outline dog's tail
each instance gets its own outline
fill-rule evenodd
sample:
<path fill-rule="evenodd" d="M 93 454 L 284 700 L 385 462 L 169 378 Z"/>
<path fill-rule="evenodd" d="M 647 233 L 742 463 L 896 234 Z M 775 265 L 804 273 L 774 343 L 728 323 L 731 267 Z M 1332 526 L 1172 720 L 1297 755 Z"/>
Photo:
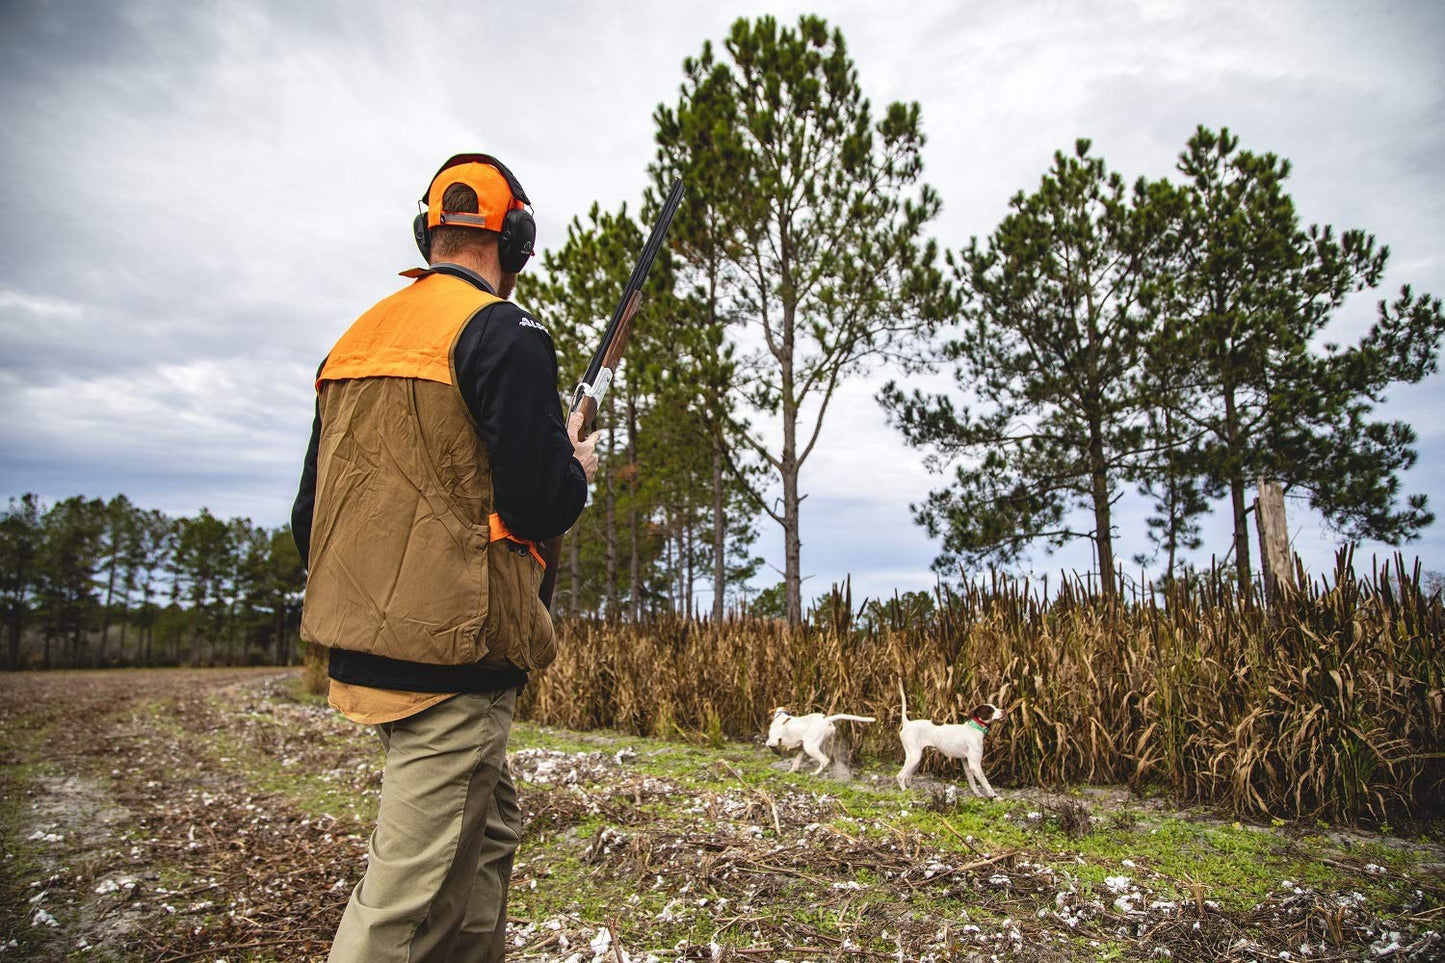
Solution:
<path fill-rule="evenodd" d="M 902 720 L 902 724 L 906 725 L 909 721 L 906 708 L 906 693 L 902 682 L 900 678 L 899 683 L 900 694 L 902 701 L 901 706 Z"/>
<path fill-rule="evenodd" d="M 865 717 L 847 714 L 838 714 L 825 717 L 825 722 L 831 722 L 841 720 L 845 720 L 870 723 L 877 720 L 873 717 Z"/>

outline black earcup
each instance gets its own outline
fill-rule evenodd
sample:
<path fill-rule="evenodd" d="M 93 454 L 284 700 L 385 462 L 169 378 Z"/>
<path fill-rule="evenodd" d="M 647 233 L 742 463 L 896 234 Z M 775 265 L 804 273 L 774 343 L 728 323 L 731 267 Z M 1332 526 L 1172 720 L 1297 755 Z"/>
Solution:
<path fill-rule="evenodd" d="M 425 261 L 430 263 L 430 236 L 427 224 L 428 213 L 424 210 L 415 217 L 413 224 L 414 239 Z"/>
<path fill-rule="evenodd" d="M 512 210 L 507 213 L 504 219 L 498 245 L 499 260 L 504 271 L 513 274 L 518 273 L 524 268 L 534 252 L 536 229 L 535 221 L 530 213 L 525 210 Z"/>

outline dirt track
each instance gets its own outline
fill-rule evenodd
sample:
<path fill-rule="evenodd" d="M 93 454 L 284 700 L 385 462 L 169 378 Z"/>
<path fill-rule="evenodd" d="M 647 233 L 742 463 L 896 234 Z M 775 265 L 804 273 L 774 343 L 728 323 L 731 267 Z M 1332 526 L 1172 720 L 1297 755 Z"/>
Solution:
<path fill-rule="evenodd" d="M 178 960 L 253 950 L 275 958 L 323 957 L 350 883 L 337 888 L 338 879 L 354 877 L 359 823 L 342 817 L 321 832 L 284 800 L 259 791 L 230 760 L 195 758 L 185 734 L 235 728 L 235 718 L 222 719 L 208 700 L 221 688 L 282 676 L 277 670 L 177 670 L 8 674 L 0 677 L 0 730 L 5 733 L 3 795 L 15 805 L 15 838 L 4 840 L 6 854 L 23 851 L 26 857 L 6 860 L 0 888 L 0 944 L 27 959 L 48 960 L 89 949 L 88 957 L 134 960 Z M 222 895 L 247 907 L 241 914 L 218 908 Z M 317 711 L 293 704 L 296 713 Z"/>

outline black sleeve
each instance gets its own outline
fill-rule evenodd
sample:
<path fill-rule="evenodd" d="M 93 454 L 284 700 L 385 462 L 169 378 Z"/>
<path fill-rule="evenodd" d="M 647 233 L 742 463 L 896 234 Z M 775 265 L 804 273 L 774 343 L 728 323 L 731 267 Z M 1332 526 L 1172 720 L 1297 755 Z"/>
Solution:
<path fill-rule="evenodd" d="M 471 412 L 490 455 L 495 510 L 515 535 L 543 541 L 561 534 L 572 526 L 585 504 L 587 493 L 586 477 L 567 436 L 557 389 L 557 363 L 553 342 L 543 326 L 513 303 L 501 302 L 480 310 L 460 333 L 453 352 L 460 392 Z"/>
<path fill-rule="evenodd" d="M 293 538 L 298 550 L 303 568 L 309 568 L 309 550 L 313 521 L 319 440 L 321 421 L 318 395 L 316 402 L 313 424 L 298 491 L 292 508 L 291 521 Z"/>

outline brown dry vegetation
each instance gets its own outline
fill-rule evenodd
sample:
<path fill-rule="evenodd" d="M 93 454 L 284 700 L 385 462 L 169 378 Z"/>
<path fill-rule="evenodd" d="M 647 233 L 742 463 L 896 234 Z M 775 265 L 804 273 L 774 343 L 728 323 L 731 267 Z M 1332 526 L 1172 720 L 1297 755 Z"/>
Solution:
<path fill-rule="evenodd" d="M 933 617 L 862 629 L 851 626 L 848 602 L 838 597 L 823 629 L 791 630 L 772 622 L 737 620 L 716 624 L 664 620 L 637 626 L 582 621 L 565 624 L 559 661 L 530 690 L 523 710 L 544 723 L 575 729 L 609 728 L 637 734 L 751 738 L 761 732 L 773 708 L 875 715 L 881 723 L 859 730 L 864 760 L 902 760 L 896 733 L 899 682 L 906 684 L 911 717 L 958 723 L 980 702 L 998 703 L 1009 715 L 989 739 L 989 770 L 995 786 L 1063 786 L 1082 782 L 1116 784 L 1222 808 L 1239 816 L 1379 822 L 1445 816 L 1445 602 L 1420 590 L 1419 575 L 1401 564 L 1358 579 L 1343 554 L 1335 575 L 1267 611 L 1257 598 L 1240 598 L 1225 585 L 1207 589 L 1179 586 L 1162 601 L 1112 605 L 1069 583 L 1053 597 L 1001 580 L 945 595 Z"/>

